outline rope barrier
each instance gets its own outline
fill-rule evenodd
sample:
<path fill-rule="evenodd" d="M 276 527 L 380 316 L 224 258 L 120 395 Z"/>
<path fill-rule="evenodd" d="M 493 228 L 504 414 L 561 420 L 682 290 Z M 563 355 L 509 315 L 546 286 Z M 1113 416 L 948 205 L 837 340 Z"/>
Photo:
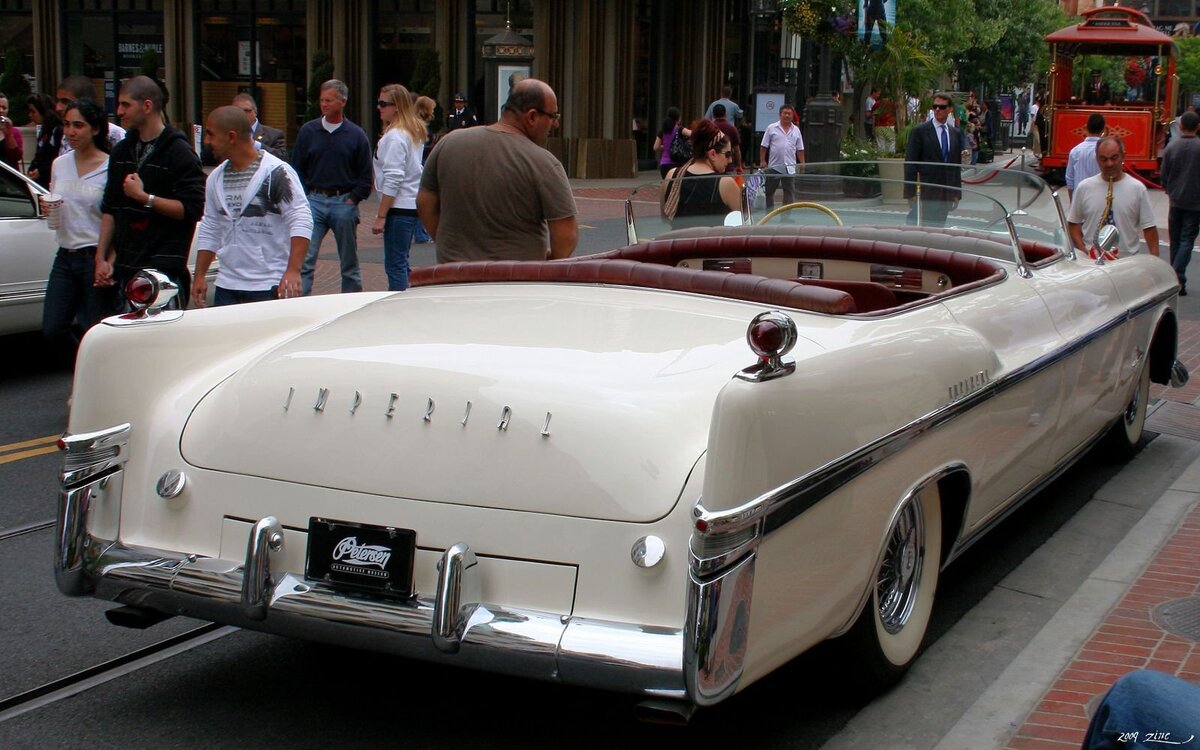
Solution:
<path fill-rule="evenodd" d="M 997 175 L 999 170 L 1006 169 L 1018 160 L 1019 157 L 1014 157 L 1002 166 L 997 168 L 993 168 L 990 174 L 986 178 L 974 180 L 964 178 L 962 181 L 967 184 L 983 184 L 991 180 Z"/>
<path fill-rule="evenodd" d="M 1124 166 L 1125 173 L 1134 177 L 1148 187 L 1154 189 L 1161 190 L 1165 189 L 1160 185 L 1155 183 L 1134 170 L 1128 166 Z"/>

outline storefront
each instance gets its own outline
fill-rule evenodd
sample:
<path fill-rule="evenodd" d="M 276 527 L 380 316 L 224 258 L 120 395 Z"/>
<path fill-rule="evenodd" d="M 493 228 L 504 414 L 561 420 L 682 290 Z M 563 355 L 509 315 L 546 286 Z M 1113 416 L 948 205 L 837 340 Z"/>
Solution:
<path fill-rule="evenodd" d="M 193 93 L 195 99 L 194 112 L 207 113 L 220 106 L 229 104 L 237 93 L 249 93 L 257 100 L 260 120 L 267 125 L 284 131 L 288 142 L 294 141 L 298 126 L 303 120 L 307 103 L 307 21 L 305 0 L 197 0 L 195 21 L 198 85 Z"/>
<path fill-rule="evenodd" d="M 319 0 L 0 0 L 0 57 L 11 47 L 42 90 L 51 90 L 66 75 L 82 73 L 92 78 L 111 113 L 120 80 L 145 72 L 164 82 L 168 95 L 167 113 L 172 123 L 187 127 L 243 90 L 256 96 L 263 122 L 284 130 L 290 142 L 308 115 L 313 60 L 323 53 L 332 61 L 331 75 L 348 83 L 348 115 L 372 132 L 378 129 L 374 98 L 380 86 L 396 81 L 434 96 L 444 109 L 456 92 L 464 92 L 485 122 L 497 117 L 498 102 L 485 107 L 488 63 L 483 58 L 484 43 L 509 29 L 528 40 L 533 49 L 530 73 L 555 87 L 564 116 L 553 147 L 574 177 L 625 176 L 652 159 L 653 134 L 669 106 L 678 106 L 690 116 L 699 115 L 727 81 L 735 85 L 735 98 L 743 99 L 751 81 L 736 72 L 750 58 L 747 10 L 740 0 L 710 0 L 696 4 L 667 0 Z"/>

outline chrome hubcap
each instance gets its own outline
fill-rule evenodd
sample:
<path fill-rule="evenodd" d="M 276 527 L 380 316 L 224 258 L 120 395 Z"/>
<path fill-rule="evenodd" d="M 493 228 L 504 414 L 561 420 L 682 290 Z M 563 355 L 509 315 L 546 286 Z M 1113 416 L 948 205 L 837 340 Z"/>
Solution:
<path fill-rule="evenodd" d="M 892 634 L 898 633 L 908 623 L 919 591 L 919 583 L 924 557 L 924 521 L 918 496 L 908 502 L 894 521 L 876 581 L 876 597 L 880 622 L 886 631 Z"/>

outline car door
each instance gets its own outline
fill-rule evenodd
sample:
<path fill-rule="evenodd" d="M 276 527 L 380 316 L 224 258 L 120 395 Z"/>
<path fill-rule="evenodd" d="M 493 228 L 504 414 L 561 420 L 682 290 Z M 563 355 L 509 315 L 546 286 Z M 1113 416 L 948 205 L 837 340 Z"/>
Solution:
<path fill-rule="evenodd" d="M 41 313 L 48 275 L 57 249 L 55 233 L 47 227 L 45 219 L 41 218 L 36 199 L 41 189 L 5 164 L 0 164 L 0 335 L 39 329 L 41 322 Z"/>

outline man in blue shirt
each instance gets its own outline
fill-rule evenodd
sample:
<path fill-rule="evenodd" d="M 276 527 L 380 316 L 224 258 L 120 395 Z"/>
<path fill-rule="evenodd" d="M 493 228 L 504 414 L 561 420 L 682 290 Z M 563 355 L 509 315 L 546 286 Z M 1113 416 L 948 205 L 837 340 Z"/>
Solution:
<path fill-rule="evenodd" d="M 299 131 L 293 157 L 293 164 L 306 191 L 313 218 L 313 233 L 301 274 L 303 295 L 311 294 L 315 267 L 322 240 L 329 229 L 333 231 L 341 264 L 341 289 L 342 293 L 362 291 L 362 279 L 357 254 L 356 228 L 359 222 L 358 203 L 370 196 L 373 183 L 371 147 L 364 130 L 344 117 L 343 113 L 348 94 L 347 86 L 336 78 L 321 84 L 319 98 L 322 117 L 305 123 Z"/>
<path fill-rule="evenodd" d="M 1071 149 L 1065 171 L 1065 181 L 1068 192 L 1068 196 L 1072 195 L 1078 184 L 1083 180 L 1099 173 L 1100 169 L 1096 156 L 1096 146 L 1104 132 L 1106 125 L 1105 117 L 1098 113 L 1093 113 L 1088 118 L 1086 122 L 1087 137 Z"/>

